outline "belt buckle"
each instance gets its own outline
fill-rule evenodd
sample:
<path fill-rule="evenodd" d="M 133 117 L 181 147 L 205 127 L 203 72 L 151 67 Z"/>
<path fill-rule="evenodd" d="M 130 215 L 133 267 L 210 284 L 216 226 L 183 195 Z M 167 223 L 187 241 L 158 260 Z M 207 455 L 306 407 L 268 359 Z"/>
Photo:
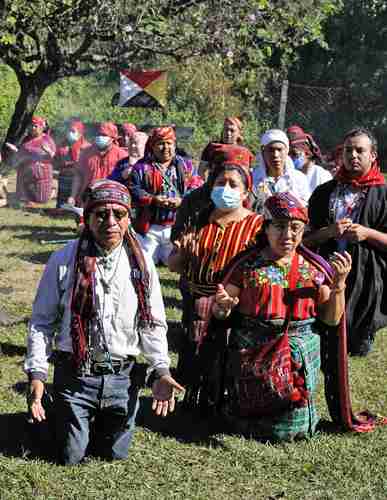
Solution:
<path fill-rule="evenodd" d="M 97 375 L 102 375 L 111 374 L 115 373 L 113 367 L 113 371 L 108 365 L 106 362 L 93 362 L 91 368 L 91 372 Z"/>

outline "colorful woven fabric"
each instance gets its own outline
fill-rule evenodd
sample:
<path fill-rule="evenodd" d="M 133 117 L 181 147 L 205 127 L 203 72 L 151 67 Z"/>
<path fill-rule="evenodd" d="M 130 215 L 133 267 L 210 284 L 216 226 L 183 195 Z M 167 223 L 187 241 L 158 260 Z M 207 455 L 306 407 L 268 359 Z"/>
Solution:
<path fill-rule="evenodd" d="M 17 198 L 22 201 L 29 201 L 37 203 L 47 203 L 52 196 L 53 176 L 52 157 L 42 147 L 47 147 L 54 155 L 56 150 L 55 144 L 49 135 L 43 134 L 39 137 L 33 138 L 27 137 L 23 143 L 16 156 L 18 166 L 17 175 L 17 183 L 16 190 Z"/>
<path fill-rule="evenodd" d="M 75 263 L 75 277 L 71 303 L 72 316 L 71 321 L 71 334 L 75 365 L 79 367 L 88 361 L 88 353 L 90 322 L 96 318 L 95 287 L 96 257 L 97 252 L 93 237 L 90 232 L 85 217 L 86 225 L 79 242 Z M 135 327 L 139 329 L 152 329 L 154 325 L 149 302 L 149 276 L 144 257 L 138 241 L 130 228 L 124 236 L 123 243 L 125 245 L 130 265 L 131 273 L 130 278 L 138 299 L 137 323 Z M 96 206 L 108 203 L 117 203 L 129 209 L 129 194 L 126 188 L 117 182 L 102 180 L 91 186 L 86 195 L 86 213 Z"/>
<path fill-rule="evenodd" d="M 192 248 L 188 249 L 190 256 L 186 276 L 195 295 L 202 295 L 201 290 L 206 290 L 205 295 L 210 295 L 215 292 L 216 286 L 220 281 L 223 270 L 233 257 L 246 248 L 247 244 L 251 241 L 260 230 L 262 225 L 262 216 L 253 213 L 248 215 L 240 221 L 231 223 L 225 226 L 221 226 L 216 223 L 209 223 L 201 229 L 197 231 L 195 240 L 192 244 Z M 196 289 L 200 293 L 195 293 Z"/>
<path fill-rule="evenodd" d="M 306 406 L 285 408 L 273 413 L 267 408 L 269 414 L 255 417 L 245 418 L 236 415 L 233 409 L 237 408 L 238 402 L 233 399 L 235 393 L 233 385 L 229 386 L 229 391 L 231 398 L 227 409 L 228 417 L 237 430 L 245 434 L 252 435 L 257 438 L 276 440 L 290 440 L 295 438 L 310 437 L 315 431 L 319 419 L 315 401 L 318 384 L 320 364 L 320 339 L 313 329 L 313 325 L 309 320 L 292 325 L 289 330 L 289 342 L 291 357 L 297 368 L 297 372 L 302 380 L 308 395 Z M 242 338 L 250 337 L 256 349 L 268 342 L 268 337 L 259 338 L 257 330 L 234 328 L 230 338 L 230 350 L 239 349 L 244 344 L 236 341 L 237 337 Z M 230 384 L 233 380 L 232 367 L 228 366 L 226 375 Z M 259 398 L 259 387 L 254 386 L 251 398 Z"/>
<path fill-rule="evenodd" d="M 118 204 L 129 210 L 130 206 L 130 195 L 128 189 L 120 183 L 111 180 L 103 179 L 92 183 L 84 194 L 84 215 L 85 217 L 97 206 L 109 203 Z"/>
<path fill-rule="evenodd" d="M 264 214 L 265 220 L 270 220 L 274 218 L 295 219 L 308 223 L 308 214 L 307 209 L 298 198 L 288 192 L 284 192 L 280 193 L 277 193 L 266 200 L 264 207 Z"/>
<path fill-rule="evenodd" d="M 284 301 L 284 290 L 289 288 L 289 276 L 290 266 L 280 266 L 276 263 L 263 258 L 259 253 L 244 262 L 242 266 L 235 269 L 229 282 L 241 289 L 240 302 L 240 311 L 249 317 L 259 317 L 266 321 L 275 320 L 283 324 L 286 316 L 287 307 Z M 318 287 L 324 282 L 325 278 L 324 274 L 304 258 L 299 255 L 298 268 L 298 278 L 294 295 L 298 297 L 292 312 L 292 320 L 301 321 L 316 316 L 316 300 Z"/>

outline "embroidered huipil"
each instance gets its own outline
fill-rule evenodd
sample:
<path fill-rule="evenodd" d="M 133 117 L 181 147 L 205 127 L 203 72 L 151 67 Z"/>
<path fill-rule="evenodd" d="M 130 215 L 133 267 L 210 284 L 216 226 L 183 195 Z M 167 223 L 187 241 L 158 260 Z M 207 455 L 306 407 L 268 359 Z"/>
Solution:
<path fill-rule="evenodd" d="M 137 297 L 130 278 L 130 267 L 126 252 L 118 247 L 109 256 L 111 263 L 108 273 L 101 268 L 103 257 L 97 257 L 99 268 L 96 273 L 96 297 L 97 307 L 102 319 L 107 346 L 113 359 L 119 359 L 137 355 L 142 352 L 152 368 L 161 373 L 167 373 L 170 363 L 166 335 L 167 327 L 164 308 L 159 281 L 153 262 L 145 255 L 147 265 L 150 275 L 150 297 L 151 309 L 156 325 L 154 331 L 139 334 L 134 327 L 137 308 Z M 71 293 L 74 279 L 73 270 L 78 240 L 74 240 L 50 257 L 41 280 L 33 307 L 28 336 L 27 355 L 24 367 L 26 372 L 39 372 L 47 375 L 48 367 L 48 359 L 52 352 L 53 342 L 58 350 L 72 352 L 72 340 L 70 334 L 71 304 Z M 95 322 L 93 326 L 92 345 L 97 348 L 102 346 L 102 341 Z M 101 277 L 109 282 L 113 271 L 114 276 L 110 283 L 111 293 L 105 293 Z"/>
<path fill-rule="evenodd" d="M 285 320 L 287 308 L 285 299 L 285 290 L 289 288 L 288 277 L 291 265 L 282 265 L 258 255 L 252 257 L 240 267 L 236 268 L 231 277 L 230 283 L 240 288 L 239 305 L 238 309 L 241 314 L 251 317 L 258 318 L 264 321 Z M 296 286 L 298 298 L 296 305 L 292 311 L 292 321 L 302 321 L 316 316 L 316 302 L 318 290 L 325 278 L 323 274 L 299 254 L 298 259 L 298 278 Z"/>

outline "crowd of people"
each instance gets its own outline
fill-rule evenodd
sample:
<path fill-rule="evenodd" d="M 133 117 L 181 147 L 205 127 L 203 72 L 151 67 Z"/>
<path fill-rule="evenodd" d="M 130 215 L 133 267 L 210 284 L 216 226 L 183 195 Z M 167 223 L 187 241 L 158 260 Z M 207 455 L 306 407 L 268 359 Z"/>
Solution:
<path fill-rule="evenodd" d="M 84 460 L 92 437 L 102 456 L 113 460 L 128 456 L 138 404 L 138 388 L 131 378 L 136 357 L 141 351 L 149 363 L 148 382 L 153 390 L 153 410 L 164 416 L 175 407 L 175 391 L 184 391 L 183 409 L 223 422 L 235 432 L 267 440 L 286 440 L 313 436 L 319 421 L 316 398 L 320 368 L 324 373 L 325 393 L 330 416 L 340 429 L 365 432 L 386 421 L 367 412 L 356 415 L 351 410 L 347 356 L 366 356 L 372 349 L 377 330 L 387 325 L 387 309 L 384 288 L 387 266 L 387 188 L 379 165 L 376 139 L 369 130 L 359 127 L 348 132 L 333 155 L 324 158 L 314 137 L 298 126 L 268 130 L 262 135 L 256 156 L 244 145 L 242 121 L 236 117 L 226 117 L 221 136 L 207 145 L 197 163 L 178 147 L 174 126 L 155 127 L 148 135 L 131 124 L 100 123 L 91 144 L 85 137 L 85 125 L 79 120 L 70 121 L 64 142 L 58 148 L 45 128 L 45 119 L 34 116 L 29 134 L 18 149 L 11 145 L 17 170 L 17 197 L 29 206 L 47 202 L 52 194 L 53 167 L 59 171 L 57 201 L 84 208 L 84 226 L 79 237 L 51 256 L 39 285 L 30 322 L 25 370 L 30 380 L 30 410 L 33 420 L 40 422 L 46 419 L 43 401 L 50 357 L 54 360 L 54 422 L 59 461 L 74 464 Z M 183 309 L 177 370 L 171 375 L 167 341 L 167 324 L 156 265 L 165 265 L 178 274 Z"/>

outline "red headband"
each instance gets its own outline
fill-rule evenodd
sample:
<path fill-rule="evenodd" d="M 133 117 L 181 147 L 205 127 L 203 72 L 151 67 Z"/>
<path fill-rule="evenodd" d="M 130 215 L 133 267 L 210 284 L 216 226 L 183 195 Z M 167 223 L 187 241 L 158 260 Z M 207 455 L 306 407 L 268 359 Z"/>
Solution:
<path fill-rule="evenodd" d="M 274 218 L 295 219 L 300 220 L 307 224 L 309 222 L 307 209 L 301 202 L 301 201 L 289 192 L 284 192 L 280 193 L 277 193 L 266 200 L 264 207 L 264 216 L 265 220 L 270 220 Z"/>
<path fill-rule="evenodd" d="M 31 123 L 34 125 L 44 128 L 46 127 L 46 122 L 44 118 L 39 116 L 33 116 L 31 120 Z"/>
<path fill-rule="evenodd" d="M 115 181 L 103 179 L 95 182 L 90 185 L 85 192 L 84 197 L 84 207 L 85 217 L 94 208 L 97 206 L 109 203 L 119 204 L 127 209 L 130 207 L 130 195 L 128 189 L 123 185 Z"/>
<path fill-rule="evenodd" d="M 159 127 L 154 129 L 153 129 L 151 134 L 147 142 L 147 149 L 152 151 L 155 144 L 160 141 L 171 141 L 176 142 L 176 136 L 175 131 L 173 127 Z"/>
<path fill-rule="evenodd" d="M 82 121 L 76 120 L 74 120 L 69 123 L 69 128 L 72 128 L 78 131 L 79 133 L 79 134 L 83 135 L 85 131 L 85 126 Z"/>
<path fill-rule="evenodd" d="M 113 139 L 113 140 L 117 140 L 118 138 L 118 131 L 116 125 L 112 122 L 104 122 L 99 125 L 97 135 L 105 135 Z"/>

